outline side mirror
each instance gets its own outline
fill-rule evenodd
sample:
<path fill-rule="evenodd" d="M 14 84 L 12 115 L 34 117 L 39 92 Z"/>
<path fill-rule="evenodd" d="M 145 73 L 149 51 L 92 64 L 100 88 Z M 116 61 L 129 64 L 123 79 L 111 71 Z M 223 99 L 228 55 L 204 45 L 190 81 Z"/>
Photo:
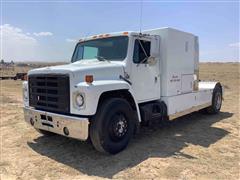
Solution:
<path fill-rule="evenodd" d="M 153 58 L 153 57 L 155 58 L 159 58 L 160 54 L 160 36 L 153 35 L 155 36 L 151 36 L 151 46 L 150 57 Z"/>

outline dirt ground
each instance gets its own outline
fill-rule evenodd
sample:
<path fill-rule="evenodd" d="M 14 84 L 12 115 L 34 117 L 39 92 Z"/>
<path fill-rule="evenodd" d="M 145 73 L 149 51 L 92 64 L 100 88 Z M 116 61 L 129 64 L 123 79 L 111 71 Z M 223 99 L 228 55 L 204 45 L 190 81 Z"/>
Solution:
<path fill-rule="evenodd" d="M 21 81 L 5 80 L 1 80 L 1 105 L 0 144 L 1 150 L 0 169 L 1 179 L 91 179 L 107 178 L 126 179 L 240 179 L 239 172 L 240 167 L 239 154 L 240 147 L 239 140 L 239 94 L 240 82 L 239 71 L 240 65 L 236 63 L 229 63 L 225 64 L 217 63 L 200 64 L 200 79 L 221 81 L 225 88 L 225 93 L 224 100 L 221 112 L 217 115 L 206 115 L 199 113 L 195 113 L 185 116 L 174 121 L 168 126 L 157 129 L 145 128 L 141 128 L 140 133 L 132 140 L 127 149 L 117 155 L 111 156 L 103 155 L 95 151 L 93 147 L 88 143 L 66 138 L 61 136 L 44 137 L 23 121 Z"/>

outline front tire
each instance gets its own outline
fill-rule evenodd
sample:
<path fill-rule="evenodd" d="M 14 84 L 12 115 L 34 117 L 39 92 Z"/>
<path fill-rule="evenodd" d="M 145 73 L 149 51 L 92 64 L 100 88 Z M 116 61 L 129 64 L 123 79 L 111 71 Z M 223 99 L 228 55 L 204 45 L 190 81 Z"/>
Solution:
<path fill-rule="evenodd" d="M 104 101 L 100 106 L 95 116 L 92 118 L 90 126 L 90 136 L 92 143 L 96 150 L 107 153 L 115 154 L 125 149 L 133 135 L 134 129 L 134 120 L 133 111 L 131 107 L 127 101 L 123 99 L 117 98 L 113 98 Z"/>

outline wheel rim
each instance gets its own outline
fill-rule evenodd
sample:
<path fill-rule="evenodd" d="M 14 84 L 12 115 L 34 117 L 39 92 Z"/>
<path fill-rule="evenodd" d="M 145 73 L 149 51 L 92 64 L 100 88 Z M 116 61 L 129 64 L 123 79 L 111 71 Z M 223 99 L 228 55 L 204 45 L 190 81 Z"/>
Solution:
<path fill-rule="evenodd" d="M 119 141 L 123 139 L 127 133 L 128 129 L 128 121 L 126 117 L 123 113 L 118 113 L 112 116 L 114 117 L 111 118 L 111 122 L 112 122 L 110 126 L 109 132 L 110 134 L 110 138 L 114 141 Z"/>
<path fill-rule="evenodd" d="M 216 109 L 220 109 L 222 101 L 221 94 L 219 91 L 217 94 L 216 92 Z"/>

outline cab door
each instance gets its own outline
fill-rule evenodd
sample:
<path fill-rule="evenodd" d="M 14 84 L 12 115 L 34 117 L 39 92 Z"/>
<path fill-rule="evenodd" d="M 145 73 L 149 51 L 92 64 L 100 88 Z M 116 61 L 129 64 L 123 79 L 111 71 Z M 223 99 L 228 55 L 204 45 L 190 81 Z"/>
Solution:
<path fill-rule="evenodd" d="M 130 78 L 132 83 L 132 87 L 136 98 L 138 102 L 139 103 L 152 100 L 160 99 L 160 76 L 159 57 L 151 57 L 151 50 L 155 49 L 156 51 L 156 44 L 159 44 L 158 39 L 153 39 L 156 37 L 151 36 L 150 37 L 140 38 L 134 38 L 133 41 L 132 63 L 131 68 L 131 73 Z M 150 63 L 150 58 L 154 58 L 154 63 Z"/>

